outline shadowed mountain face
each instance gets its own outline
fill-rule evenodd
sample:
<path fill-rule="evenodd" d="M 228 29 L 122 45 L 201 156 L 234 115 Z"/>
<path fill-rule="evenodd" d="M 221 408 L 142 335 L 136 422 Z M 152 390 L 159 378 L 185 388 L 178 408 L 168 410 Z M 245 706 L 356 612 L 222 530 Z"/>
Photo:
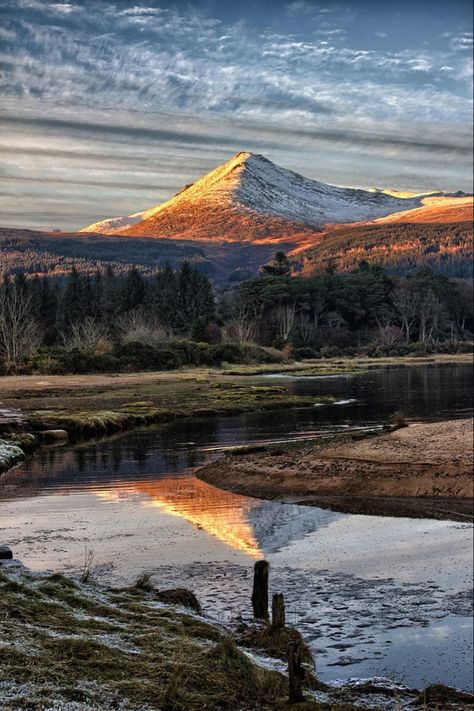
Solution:
<path fill-rule="evenodd" d="M 290 242 L 297 244 L 310 242 L 313 235 L 329 223 L 338 224 L 373 219 L 419 207 L 424 196 L 399 196 L 379 190 L 369 191 L 332 186 L 307 178 L 278 166 L 260 155 L 242 152 L 194 183 L 184 188 L 170 200 L 145 212 L 106 220 L 86 227 L 81 231 L 202 241 L 231 241 L 269 243 Z"/>
<path fill-rule="evenodd" d="M 0 227 L 0 272 L 13 274 L 17 271 L 62 278 L 74 265 L 81 274 L 94 274 L 97 268 L 113 267 L 117 274 L 124 273 L 133 266 L 147 276 L 154 274 L 168 262 L 176 268 L 185 260 L 191 263 L 216 282 L 253 277 L 257 273 L 259 266 L 274 257 L 275 247 L 272 243 L 255 244 L 248 242 L 236 243 L 204 241 L 190 241 L 152 238 L 148 237 L 135 238 L 124 235 L 89 233 L 49 233 Z M 286 251 L 294 247 L 295 243 L 280 243 L 280 248 Z"/>

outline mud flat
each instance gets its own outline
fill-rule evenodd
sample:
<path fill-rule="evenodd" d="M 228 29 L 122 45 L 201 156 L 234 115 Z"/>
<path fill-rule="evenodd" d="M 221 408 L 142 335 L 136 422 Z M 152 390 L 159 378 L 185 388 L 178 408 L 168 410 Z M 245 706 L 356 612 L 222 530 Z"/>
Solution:
<path fill-rule="evenodd" d="M 301 447 L 275 448 L 253 453 L 237 452 L 211 463 L 199 470 L 198 476 L 208 483 L 239 493 L 261 498 L 280 499 L 348 512 L 434 518 L 465 521 L 472 520 L 473 496 L 473 419 L 466 419 L 409 425 L 388 434 L 376 435 L 361 439 L 353 436 Z"/>

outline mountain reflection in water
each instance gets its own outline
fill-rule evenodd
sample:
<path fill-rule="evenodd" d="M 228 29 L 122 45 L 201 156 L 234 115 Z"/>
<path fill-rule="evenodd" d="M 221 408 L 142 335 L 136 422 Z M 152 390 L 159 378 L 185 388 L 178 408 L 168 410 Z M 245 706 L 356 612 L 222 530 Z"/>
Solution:
<path fill-rule="evenodd" d="M 297 624 L 317 658 L 321 678 L 371 677 L 388 671 L 415 687 L 441 681 L 465 688 L 472 686 L 472 638 L 466 604 L 472 584 L 472 527 L 453 522 L 340 514 L 306 506 L 254 499 L 222 491 L 195 478 L 195 467 L 216 456 L 216 450 L 240 445 L 290 440 L 384 423 L 397 408 L 416 421 L 470 416 L 472 404 L 472 374 L 470 365 L 428 365 L 371 371 L 350 377 L 281 380 L 295 394 L 333 397 L 339 404 L 177 421 L 161 426 L 139 429 L 98 441 L 38 450 L 32 458 L 0 477 L 0 525 L 3 540 L 11 545 L 18 557 L 35 570 L 56 570 L 75 574 L 82 572 L 85 547 L 97 553 L 94 575 L 108 584 L 131 585 L 141 572 L 150 572 L 159 588 L 183 586 L 194 590 L 207 613 L 224 616 L 249 610 L 253 559 L 265 556 L 272 568 L 270 591 L 284 593 L 291 624 Z M 262 377 L 248 382 L 269 383 Z"/>
<path fill-rule="evenodd" d="M 173 479 L 162 479 L 155 481 L 139 481 L 129 484 L 125 487 L 117 487 L 94 491 L 96 495 L 108 501 L 119 502 L 128 502 L 132 497 L 135 501 L 138 499 L 143 506 L 159 508 L 163 513 L 185 519 L 198 528 L 215 537 L 235 549 L 243 552 L 254 558 L 259 558 L 262 554 L 255 538 L 253 529 L 247 514 L 251 508 L 259 505 L 259 501 L 220 490 L 194 477 L 190 476 Z"/>
<path fill-rule="evenodd" d="M 104 501 L 118 503 L 139 502 L 142 506 L 159 508 L 163 513 L 183 519 L 234 549 L 242 552 L 255 559 L 278 550 L 339 518 L 340 514 L 292 504 L 281 505 L 275 502 L 258 500 L 219 489 L 192 476 L 184 476 L 177 478 L 130 482 L 125 486 L 116 486 L 112 488 L 97 489 L 93 492 Z"/>

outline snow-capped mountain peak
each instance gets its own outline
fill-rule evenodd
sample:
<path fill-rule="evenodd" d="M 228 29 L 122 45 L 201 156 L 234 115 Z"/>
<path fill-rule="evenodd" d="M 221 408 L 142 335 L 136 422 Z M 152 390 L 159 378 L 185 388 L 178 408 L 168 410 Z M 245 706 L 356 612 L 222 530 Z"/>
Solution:
<path fill-rule="evenodd" d="M 320 230 L 327 224 L 348 223 L 375 219 L 397 212 L 412 209 L 421 205 L 423 196 L 399 197 L 390 192 L 339 187 L 310 179 L 275 164 L 261 155 L 248 152 L 239 152 L 228 161 L 180 191 L 168 201 L 144 211 L 95 223 L 80 230 L 85 232 L 120 233 L 181 239 L 231 241 L 291 240 L 300 235 Z"/>

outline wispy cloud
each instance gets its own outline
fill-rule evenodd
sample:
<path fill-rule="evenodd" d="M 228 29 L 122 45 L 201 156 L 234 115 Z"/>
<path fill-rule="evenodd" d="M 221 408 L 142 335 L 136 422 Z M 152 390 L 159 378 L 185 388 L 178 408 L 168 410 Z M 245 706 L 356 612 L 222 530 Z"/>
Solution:
<path fill-rule="evenodd" d="M 351 6 L 301 0 L 280 5 L 286 22 L 252 25 L 245 17 L 228 19 L 203 10 L 204 4 L 176 5 L 164 2 L 84 1 L 2 0 L 0 11 L 3 15 L 0 86 L 9 133 L 22 148 L 17 158 L 7 151 L 2 173 L 20 185 L 22 175 L 28 184 L 41 178 L 37 160 L 40 149 L 54 180 L 86 190 L 88 161 L 90 186 L 104 185 L 103 212 L 110 213 L 127 198 L 131 212 L 168 197 L 174 184 L 176 189 L 240 148 L 256 149 L 305 174 L 345 184 L 396 183 L 410 175 L 410 187 L 429 188 L 451 174 L 438 156 L 458 155 L 449 188 L 468 187 L 466 162 L 472 101 L 469 89 L 473 70 L 468 51 L 473 35 L 459 29 L 451 31 L 438 44 L 384 48 L 382 43 L 357 42 L 351 29 Z M 84 204 L 81 196 L 69 219 L 77 225 L 102 215 L 78 215 Z M 120 170 L 121 160 L 131 189 L 122 188 L 112 171 Z M 143 187 L 143 204 L 137 205 L 137 185 Z M 154 179 L 158 188 L 151 196 L 143 186 L 152 185 Z M 323 157 L 315 169 L 311 151 Z M 385 37 L 385 31 L 375 29 L 370 36 Z M 97 164 L 97 155 L 103 157 L 104 171 Z M 90 190 L 92 203 L 98 190 Z"/>

